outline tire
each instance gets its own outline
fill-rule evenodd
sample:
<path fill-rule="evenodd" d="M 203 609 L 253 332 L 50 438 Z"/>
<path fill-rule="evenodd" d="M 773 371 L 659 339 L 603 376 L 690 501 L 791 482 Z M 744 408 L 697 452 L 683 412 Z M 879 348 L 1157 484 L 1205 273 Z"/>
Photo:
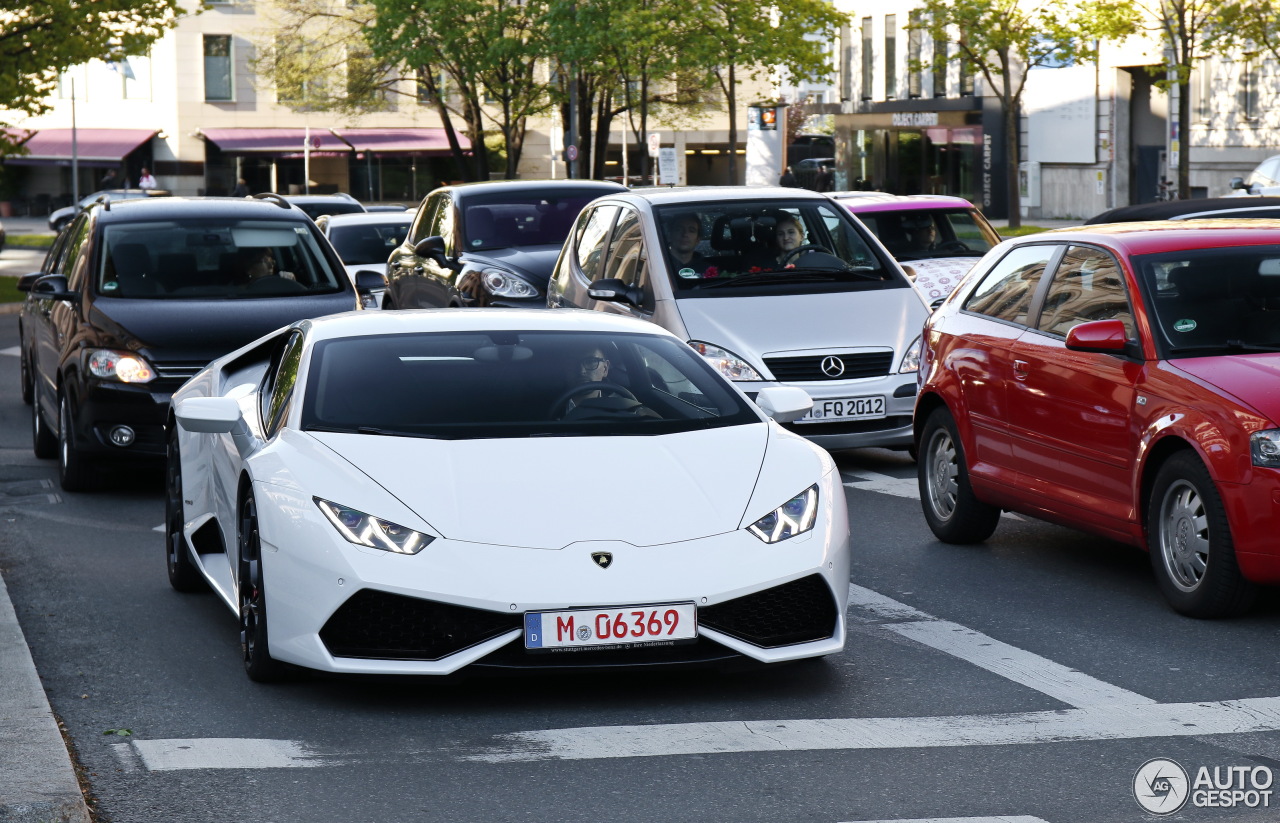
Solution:
<path fill-rule="evenodd" d="M 58 453 L 58 442 L 56 434 L 48 428 L 43 418 L 39 396 L 34 396 L 32 410 L 32 434 L 33 452 L 37 458 L 48 459 L 56 457 Z"/>
<path fill-rule="evenodd" d="M 1207 618 L 1236 616 L 1247 610 L 1257 593 L 1257 587 L 1245 579 L 1238 568 L 1230 527 L 1223 504 L 1208 470 L 1196 455 L 1190 452 L 1179 452 L 1165 462 L 1157 472 L 1147 510 L 1148 549 L 1153 570 L 1162 593 L 1175 611 L 1190 617 Z"/>
<path fill-rule="evenodd" d="M 937 408 L 929 416 L 922 431 L 918 464 L 918 476 L 921 504 L 926 521 L 936 537 L 943 542 L 957 544 L 977 543 L 986 540 L 995 530 L 999 521 L 1000 510 L 977 499 L 971 490 L 964 453 L 952 415 L 944 408 Z"/>
<path fill-rule="evenodd" d="M 74 419 L 70 404 L 65 393 L 59 396 L 58 437 L 59 480 L 62 490 L 70 492 L 78 492 L 90 490 L 94 485 L 95 476 L 93 467 L 82 451 L 76 446 Z"/>
<path fill-rule="evenodd" d="M 182 479 L 178 447 L 178 434 L 175 424 L 168 438 L 166 473 L 166 562 L 169 581 L 173 589 L 180 592 L 194 592 L 208 589 L 207 584 L 191 557 L 189 548 L 183 534 L 184 514 L 182 492 Z"/>
<path fill-rule="evenodd" d="M 250 493 L 241 503 L 239 522 L 238 596 L 243 659 L 245 671 L 250 680 L 261 683 L 277 682 L 285 676 L 286 666 L 271 657 L 270 652 L 265 591 L 256 505 Z"/>
<path fill-rule="evenodd" d="M 24 404 L 29 405 L 33 404 L 34 384 L 30 358 L 27 349 L 21 346 L 20 363 L 20 375 L 21 397 Z"/>

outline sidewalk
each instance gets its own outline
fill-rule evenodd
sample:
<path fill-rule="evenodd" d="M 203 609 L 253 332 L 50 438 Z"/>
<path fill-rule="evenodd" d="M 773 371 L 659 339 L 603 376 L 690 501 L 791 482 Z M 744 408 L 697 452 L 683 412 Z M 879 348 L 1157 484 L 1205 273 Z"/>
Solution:
<path fill-rule="evenodd" d="M 0 578 L 0 820 L 9 823 L 90 823 L 91 819 L 80 789 L 68 752 L 45 694 L 2 578 Z"/>
<path fill-rule="evenodd" d="M 47 217 L 39 216 L 37 217 L 12 217 L 0 219 L 6 234 L 10 238 L 16 235 L 45 235 L 52 237 L 56 234 L 49 228 Z M 8 247 L 8 241 L 5 246 Z"/>

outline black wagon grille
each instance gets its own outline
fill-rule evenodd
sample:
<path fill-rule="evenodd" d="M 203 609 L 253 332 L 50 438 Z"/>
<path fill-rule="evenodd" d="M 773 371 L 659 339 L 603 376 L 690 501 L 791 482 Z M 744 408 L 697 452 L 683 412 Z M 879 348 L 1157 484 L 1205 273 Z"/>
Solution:
<path fill-rule="evenodd" d="M 414 660 L 437 660 L 521 627 L 521 615 L 499 613 L 408 597 L 365 588 L 356 593 L 334 612 L 320 632 L 321 639 L 331 654 L 337 657 Z"/>
<path fill-rule="evenodd" d="M 893 358 L 893 352 L 882 352 L 828 355 L 813 355 L 765 358 L 765 364 L 776 380 L 788 382 L 843 380 L 883 376 L 889 374 Z"/>
<path fill-rule="evenodd" d="M 835 631 L 837 615 L 836 605 L 830 589 L 821 576 L 815 574 L 789 583 L 699 610 L 699 624 L 761 647 L 770 648 L 807 642 L 831 637 Z"/>

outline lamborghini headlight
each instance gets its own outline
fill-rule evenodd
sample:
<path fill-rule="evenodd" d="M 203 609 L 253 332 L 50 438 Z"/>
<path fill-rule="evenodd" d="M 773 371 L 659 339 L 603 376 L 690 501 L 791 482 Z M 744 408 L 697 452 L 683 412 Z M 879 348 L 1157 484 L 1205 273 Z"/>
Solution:
<path fill-rule="evenodd" d="M 361 546 L 403 554 L 415 555 L 432 542 L 436 537 L 415 531 L 383 519 L 317 497 L 313 499 L 326 517 L 342 535 L 348 541 Z"/>
<path fill-rule="evenodd" d="M 773 544 L 811 530 L 815 524 L 818 507 L 818 488 L 815 484 L 786 502 L 748 527 L 750 532 L 767 544 Z"/>

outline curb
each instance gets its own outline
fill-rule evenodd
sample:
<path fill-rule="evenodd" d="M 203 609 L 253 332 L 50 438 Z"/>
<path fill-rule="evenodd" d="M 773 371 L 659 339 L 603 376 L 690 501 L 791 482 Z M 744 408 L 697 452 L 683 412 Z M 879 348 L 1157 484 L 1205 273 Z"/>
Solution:
<path fill-rule="evenodd" d="M 16 314 L 20 312 L 24 304 L 25 303 L 5 303 L 0 305 L 0 315 Z"/>
<path fill-rule="evenodd" d="M 91 823 L 91 818 L 79 786 L 70 757 L 36 670 L 2 577 L 0 577 L 0 821 L 7 823 Z"/>

